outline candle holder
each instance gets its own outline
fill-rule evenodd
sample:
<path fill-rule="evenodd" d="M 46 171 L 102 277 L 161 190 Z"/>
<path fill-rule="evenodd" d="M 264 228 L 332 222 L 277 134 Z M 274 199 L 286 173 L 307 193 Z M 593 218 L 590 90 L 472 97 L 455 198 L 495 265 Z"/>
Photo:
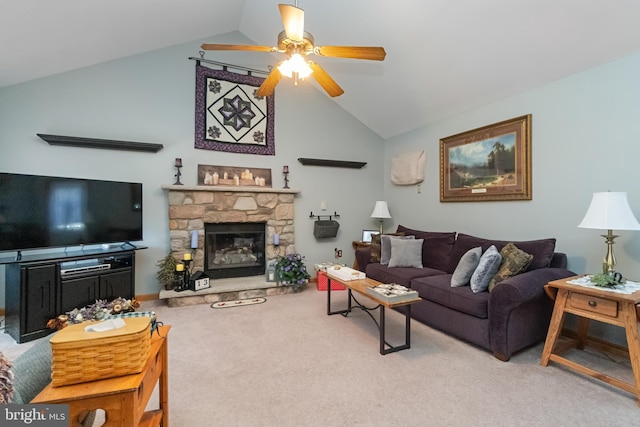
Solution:
<path fill-rule="evenodd" d="M 175 280 L 174 291 L 179 292 L 189 289 L 189 280 L 191 276 L 190 271 L 191 262 L 193 261 L 192 258 L 181 260 L 176 269 L 175 274 Z"/>
<path fill-rule="evenodd" d="M 175 271 L 175 278 L 173 290 L 176 292 L 181 292 L 187 289 L 188 289 L 188 281 L 189 280 L 185 281 L 185 271 Z"/>
<path fill-rule="evenodd" d="M 287 165 L 286 164 L 283 168 L 284 182 L 285 184 L 283 188 L 285 189 L 289 189 L 288 183 L 289 181 L 288 177 L 289 171 L 289 169 Z"/>
<path fill-rule="evenodd" d="M 176 178 L 176 182 L 172 185 L 184 185 L 180 182 L 180 178 L 181 174 L 180 170 L 182 166 L 182 159 L 180 158 L 176 158 L 175 161 L 175 165 L 174 165 L 177 169 L 177 171 L 175 175 L 174 175 Z"/>

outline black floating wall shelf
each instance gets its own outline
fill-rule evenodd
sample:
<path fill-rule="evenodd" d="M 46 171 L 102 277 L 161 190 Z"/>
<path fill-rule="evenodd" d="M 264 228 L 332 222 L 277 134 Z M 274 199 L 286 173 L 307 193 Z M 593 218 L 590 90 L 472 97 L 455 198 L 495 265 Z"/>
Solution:
<path fill-rule="evenodd" d="M 363 167 L 368 163 L 364 162 L 346 161 L 337 160 L 319 159 L 305 158 L 298 158 L 298 160 L 302 165 L 321 166 L 340 167 L 344 168 L 348 168 L 359 169 Z"/>
<path fill-rule="evenodd" d="M 93 148 L 119 150 L 153 152 L 157 152 L 164 148 L 162 144 L 136 142 L 100 139 L 43 134 L 36 134 L 51 145 L 70 146 L 76 147 Z"/>

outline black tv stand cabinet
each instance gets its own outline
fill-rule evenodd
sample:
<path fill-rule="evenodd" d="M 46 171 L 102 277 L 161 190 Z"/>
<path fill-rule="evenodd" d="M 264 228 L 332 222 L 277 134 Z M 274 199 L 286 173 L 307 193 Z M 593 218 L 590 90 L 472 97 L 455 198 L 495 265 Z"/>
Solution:
<path fill-rule="evenodd" d="M 29 342 L 55 332 L 45 326 L 49 320 L 62 313 L 94 303 L 96 299 L 112 300 L 118 297 L 133 298 L 135 294 L 135 250 L 130 247 L 125 248 L 120 246 L 106 249 L 93 249 L 33 255 L 24 253 L 20 258 L 0 258 L 0 263 L 5 265 L 5 331 L 19 343 Z M 144 247 L 137 246 L 136 250 Z"/>

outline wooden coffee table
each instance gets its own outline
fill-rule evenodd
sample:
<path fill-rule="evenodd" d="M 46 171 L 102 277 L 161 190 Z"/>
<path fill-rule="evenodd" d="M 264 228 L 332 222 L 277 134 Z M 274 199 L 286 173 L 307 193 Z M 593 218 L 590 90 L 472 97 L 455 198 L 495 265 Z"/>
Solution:
<path fill-rule="evenodd" d="M 369 278 L 348 281 L 327 275 L 328 280 L 327 295 L 327 315 L 342 314 L 345 318 L 354 309 L 360 309 L 367 313 L 376 324 L 378 326 L 380 339 L 380 354 L 384 355 L 390 353 L 410 348 L 410 333 L 411 305 L 421 300 L 420 298 L 394 303 L 387 302 L 375 297 L 367 292 L 367 288 L 383 284 L 382 283 Z M 395 307 L 405 306 L 405 343 L 401 345 L 395 346 L 390 345 L 386 340 L 385 333 L 385 308 L 395 308 Z M 346 287 L 348 291 L 348 300 L 346 309 L 331 311 L 331 282 L 336 282 Z M 374 301 L 378 305 L 370 308 L 365 306 L 358 301 L 353 294 L 354 291 Z M 380 310 L 379 321 L 374 318 L 370 311 Z"/>

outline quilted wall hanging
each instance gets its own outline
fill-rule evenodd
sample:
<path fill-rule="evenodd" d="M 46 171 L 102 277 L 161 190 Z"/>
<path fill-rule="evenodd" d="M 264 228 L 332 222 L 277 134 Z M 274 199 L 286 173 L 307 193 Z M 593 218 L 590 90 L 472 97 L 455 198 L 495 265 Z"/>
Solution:
<path fill-rule="evenodd" d="M 195 148 L 228 152 L 264 155 L 275 155 L 274 128 L 274 95 L 266 97 L 258 97 L 254 94 L 265 79 L 251 75 L 233 73 L 226 70 L 216 70 L 196 64 L 196 75 Z"/>

